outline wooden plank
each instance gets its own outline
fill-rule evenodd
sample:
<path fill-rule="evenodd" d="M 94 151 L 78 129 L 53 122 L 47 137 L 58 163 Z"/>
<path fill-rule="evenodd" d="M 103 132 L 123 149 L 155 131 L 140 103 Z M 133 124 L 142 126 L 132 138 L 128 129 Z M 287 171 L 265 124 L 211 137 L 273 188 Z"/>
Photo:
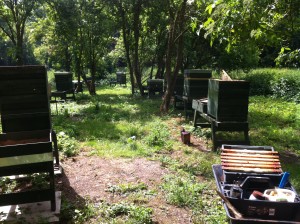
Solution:
<path fill-rule="evenodd" d="M 260 160 L 249 160 L 251 161 L 247 160 L 231 159 L 223 159 L 222 162 L 235 163 L 240 163 L 242 162 L 248 164 L 258 164 L 256 165 L 263 164 L 279 164 L 280 166 L 280 162 L 279 160 L 275 161 L 274 160 L 270 161 Z"/>
<path fill-rule="evenodd" d="M 246 157 L 250 159 L 253 158 L 273 158 L 275 159 L 280 157 L 277 155 L 269 155 L 255 154 L 251 154 L 251 155 L 244 153 L 237 154 L 227 153 L 221 153 L 221 159 L 223 155 L 224 156 L 229 156 L 242 157 Z"/>
<path fill-rule="evenodd" d="M 247 153 L 251 154 L 255 153 L 262 154 L 278 154 L 278 152 L 276 151 L 259 150 L 240 149 L 222 149 L 222 152 L 226 152 L 239 153 Z"/>
<path fill-rule="evenodd" d="M 239 163 L 232 163 L 222 162 L 222 166 L 227 167 L 238 167 L 243 168 L 247 167 L 262 168 L 281 168 L 281 165 L 275 164 L 258 164 L 260 165 L 255 164 Z"/>
<path fill-rule="evenodd" d="M 271 169 L 263 168 L 265 169 L 259 168 L 248 168 L 232 167 L 222 167 L 223 170 L 238 171 L 249 172 L 266 173 L 282 173 L 282 170 L 280 169 L 273 169 L 269 168 Z"/>
<path fill-rule="evenodd" d="M 1 146 L 0 149 L 0 158 L 11 157 L 16 157 L 26 155 L 36 154 L 43 153 L 52 152 L 52 142 L 40 142 L 36 143 L 20 144 L 13 145 L 9 145 Z"/>
<path fill-rule="evenodd" d="M 45 189 L 43 190 L 39 190 L 23 192 L 14 193 L 2 194 L 0 196 L 0 206 L 9 205 L 23 204 L 25 203 L 34 202 L 55 200 L 54 196 L 53 191 L 52 189 Z"/>
<path fill-rule="evenodd" d="M 247 157 L 230 156 L 229 156 L 221 156 L 221 160 L 224 159 L 234 159 L 238 160 L 249 161 L 249 158 Z M 280 161 L 279 158 L 251 158 L 252 161 L 271 161 L 278 162 Z"/>
<path fill-rule="evenodd" d="M 190 77 L 186 77 L 183 79 L 190 80 L 202 80 L 206 81 L 211 78 L 194 78 Z"/>

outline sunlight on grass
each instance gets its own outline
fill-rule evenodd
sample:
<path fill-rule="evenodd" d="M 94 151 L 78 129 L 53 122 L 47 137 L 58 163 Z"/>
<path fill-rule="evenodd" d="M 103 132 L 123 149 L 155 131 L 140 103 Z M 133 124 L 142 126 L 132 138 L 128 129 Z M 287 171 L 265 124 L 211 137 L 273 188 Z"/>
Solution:
<path fill-rule="evenodd" d="M 293 151 L 299 153 L 300 151 L 299 138 L 300 134 L 298 114 L 299 110 L 299 105 L 281 100 L 264 97 L 251 97 L 249 107 L 250 140 L 252 145 L 269 145 L 274 147 L 277 151 L 286 150 Z"/>
<path fill-rule="evenodd" d="M 150 156 L 152 152 L 150 148 L 145 147 L 142 143 L 137 141 L 133 143 L 128 143 L 119 141 L 115 142 L 107 140 L 98 140 L 96 141 L 89 141 L 84 144 L 84 145 L 89 147 L 90 149 L 90 155 L 96 155 L 102 157 L 111 158 L 122 157 L 126 157 L 130 158 L 144 156 Z"/>

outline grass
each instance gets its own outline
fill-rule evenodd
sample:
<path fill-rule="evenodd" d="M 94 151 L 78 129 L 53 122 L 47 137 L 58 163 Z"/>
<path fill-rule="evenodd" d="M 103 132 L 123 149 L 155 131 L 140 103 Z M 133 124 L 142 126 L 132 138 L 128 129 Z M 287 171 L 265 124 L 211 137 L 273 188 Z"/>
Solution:
<path fill-rule="evenodd" d="M 300 136 L 300 124 L 299 115 L 300 109 L 299 104 L 294 103 L 290 102 L 286 102 L 282 100 L 269 98 L 265 97 L 251 97 L 249 107 L 249 119 L 251 140 L 253 145 L 270 145 L 274 147 L 277 151 L 285 150 L 292 151 L 299 154 L 299 141 L 298 137 Z"/>
<path fill-rule="evenodd" d="M 146 206 L 150 199 L 157 196 L 159 192 L 163 192 L 163 200 L 178 207 L 183 207 L 191 211 L 191 219 L 193 223 L 228 223 L 220 200 L 216 195 L 214 189 L 216 188 L 210 165 L 220 163 L 220 157 L 219 152 L 203 152 L 191 147 L 187 147 L 178 141 L 180 126 L 192 132 L 195 138 L 201 138 L 206 142 L 208 147 L 212 146 L 210 139 L 211 134 L 209 129 L 198 129 L 194 130 L 189 121 L 177 120 L 179 112 L 175 111 L 167 116 L 159 116 L 160 98 L 149 99 L 138 96 L 131 96 L 129 88 L 119 87 L 98 86 L 96 96 L 89 96 L 86 92 L 77 94 L 76 102 L 67 102 L 63 104 L 59 104 L 57 112 L 54 104 L 51 105 L 53 126 L 58 134 L 60 154 L 68 157 L 73 156 L 83 150 L 90 155 L 108 158 L 117 158 L 124 157 L 128 158 L 145 157 L 160 161 L 161 165 L 169 170 L 171 174 L 164 176 L 162 184 L 154 190 L 150 190 L 145 183 L 126 183 L 108 186 L 107 191 L 113 194 L 117 194 L 124 198 L 123 201 L 110 204 L 104 201 L 96 203 L 87 199 L 85 206 L 77 207 L 69 203 L 67 199 L 62 198 L 62 220 L 74 223 L 152 223 L 153 210 Z M 250 96 L 249 111 L 250 137 L 252 145 L 270 145 L 280 152 L 290 152 L 300 155 L 299 137 L 300 133 L 300 108 L 299 104 L 261 96 Z M 291 181 L 298 191 L 300 190 L 299 164 L 282 162 L 283 169 L 291 173 Z M 1 179 L 1 188 L 9 192 L 15 185 L 8 186 L 6 179 Z"/>

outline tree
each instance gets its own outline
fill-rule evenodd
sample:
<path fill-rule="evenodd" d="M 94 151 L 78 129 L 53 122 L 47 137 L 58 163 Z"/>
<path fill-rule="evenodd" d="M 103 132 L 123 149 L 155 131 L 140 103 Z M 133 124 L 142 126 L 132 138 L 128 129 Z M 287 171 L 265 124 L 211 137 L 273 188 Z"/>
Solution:
<path fill-rule="evenodd" d="M 107 1 L 110 5 L 111 12 L 113 12 L 116 23 L 120 24 L 121 34 L 122 39 L 123 37 L 123 43 L 125 51 L 126 61 L 128 69 L 129 69 L 132 95 L 135 91 L 136 83 L 142 96 L 144 92 L 141 79 L 142 75 L 140 65 L 140 59 L 139 54 L 140 50 L 141 26 L 141 16 L 143 9 L 143 5 L 145 0 L 116 0 L 114 1 Z"/>
<path fill-rule="evenodd" d="M 272 48 L 279 52 L 282 47 L 295 46 L 299 47 L 300 42 L 295 40 L 299 39 L 300 33 L 299 25 L 300 23 L 299 15 L 300 9 L 300 2 L 297 0 L 266 0 L 260 1 L 238 0 L 220 0 L 211 2 L 206 9 L 209 15 L 208 18 L 200 27 L 206 30 L 205 36 L 209 36 L 211 40 L 211 44 L 216 41 L 225 44 L 227 52 L 230 52 L 233 48 L 248 45 L 248 49 L 252 49 L 256 47 L 263 53 Z"/>
<path fill-rule="evenodd" d="M 101 0 L 54 0 L 48 2 L 52 10 L 49 14 L 51 17 L 54 29 L 51 39 L 52 46 L 55 50 L 51 53 L 59 55 L 60 64 L 62 68 L 69 71 L 73 69 L 77 76 L 78 82 L 82 78 L 88 87 L 90 94 L 96 94 L 95 89 L 95 81 L 98 67 L 101 62 L 102 58 L 107 51 L 112 34 L 111 24 L 103 3 Z M 84 71 L 89 69 L 91 76 L 91 80 L 88 80 Z"/>
<path fill-rule="evenodd" d="M 0 3 L 0 28 L 5 35 L 11 40 L 15 48 L 15 59 L 17 64 L 20 65 L 24 64 L 24 57 L 23 53 L 24 43 L 24 38 L 26 22 L 31 15 L 34 9 L 38 2 L 39 1 L 25 0 L 2 0 Z"/>
<path fill-rule="evenodd" d="M 167 83 L 167 87 L 164 96 L 164 98 L 160 107 L 160 110 L 163 114 L 168 112 L 176 81 L 179 72 L 182 67 L 183 55 L 184 38 L 184 34 L 187 30 L 187 25 L 188 25 L 187 21 L 188 16 L 185 14 L 187 13 L 188 1 L 186 0 L 182 0 L 180 1 L 168 1 L 169 22 L 168 39 L 166 53 L 166 59 L 165 66 L 166 68 L 165 79 Z"/>
<path fill-rule="evenodd" d="M 142 95 L 144 95 L 143 82 L 144 68 L 150 65 L 153 69 L 153 64 L 157 63 L 157 57 L 161 56 L 159 62 L 163 62 L 163 56 L 166 51 L 157 48 L 157 43 L 164 43 L 166 38 L 166 28 L 164 20 L 167 20 L 163 17 L 164 11 L 165 1 L 128 0 L 124 1 L 118 0 L 113 1 L 109 1 L 111 11 L 115 19 L 115 23 L 120 25 L 117 29 L 120 29 L 120 36 L 123 40 L 124 52 L 125 50 L 126 63 L 130 74 L 130 78 L 132 86 L 132 95 L 137 87 Z M 150 78 L 153 71 L 150 74 Z"/>

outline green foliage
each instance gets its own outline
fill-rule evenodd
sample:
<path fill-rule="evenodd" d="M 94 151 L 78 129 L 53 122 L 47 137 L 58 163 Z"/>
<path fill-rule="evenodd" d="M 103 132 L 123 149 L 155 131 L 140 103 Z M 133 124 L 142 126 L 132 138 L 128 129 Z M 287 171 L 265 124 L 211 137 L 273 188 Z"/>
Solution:
<path fill-rule="evenodd" d="M 10 40 L 13 45 L 12 51 L 14 55 L 13 62 L 19 64 L 17 65 L 22 65 L 27 62 L 23 57 L 30 52 L 26 47 L 25 35 L 24 34 L 27 26 L 27 22 L 31 17 L 33 12 L 37 6 L 41 1 L 31 1 L 25 0 L 23 1 L 0 1 L 0 35 L 3 34 Z"/>
<path fill-rule="evenodd" d="M 198 206 L 193 209 L 192 214 L 192 222 L 195 223 L 207 223 L 222 224 L 226 224 L 228 223 L 223 205 L 223 204 L 220 198 L 218 198 L 214 190 L 210 189 L 214 187 L 209 186 L 204 189 L 201 195 L 201 205 L 203 206 Z M 209 185 L 215 184 L 213 182 L 211 183 L 206 183 Z"/>
<path fill-rule="evenodd" d="M 278 56 L 275 60 L 276 64 L 277 67 L 294 68 L 300 68 L 300 49 L 298 49 L 291 51 L 291 49 L 287 48 L 282 48 Z M 286 52 L 287 51 L 289 52 Z"/>
<path fill-rule="evenodd" d="M 133 192 L 144 190 L 148 189 L 147 188 L 147 185 L 144 183 L 133 184 L 131 183 L 126 183 L 124 184 L 116 185 L 112 185 L 108 186 L 107 192 L 108 191 L 114 193 L 124 194 L 128 193 Z"/>
<path fill-rule="evenodd" d="M 236 71 L 232 72 L 232 78 L 237 79 L 242 79 L 246 80 L 250 82 L 250 95 L 263 95 L 265 96 L 270 95 L 276 98 L 282 98 L 288 101 L 292 101 L 299 102 L 300 78 L 300 71 L 295 69 L 279 69 L 265 68 L 263 69 L 256 69 L 252 70 L 247 73 L 240 71 Z"/>
<path fill-rule="evenodd" d="M 101 223 L 124 223 L 122 222 L 118 222 L 119 218 L 120 218 L 125 216 L 127 220 L 126 223 L 133 224 L 151 224 L 153 223 L 152 218 L 152 213 L 153 213 L 152 209 L 123 202 L 114 204 L 109 204 L 103 203 L 99 204 L 99 212 L 101 217 L 98 217 L 98 221 Z M 108 221 L 111 220 L 110 222 Z"/>
<path fill-rule="evenodd" d="M 206 10 L 207 14 L 206 19 L 202 22 L 201 27 L 206 31 L 205 36 L 209 37 L 212 43 L 218 42 L 221 44 L 226 46 L 227 51 L 231 51 L 234 46 L 241 46 L 246 45 L 252 42 L 256 46 L 266 50 L 269 47 L 278 51 L 283 43 L 287 46 L 289 46 L 294 49 L 299 48 L 299 42 L 296 40 L 299 34 L 299 11 L 300 5 L 299 1 L 283 2 L 285 1 L 274 1 L 270 4 L 268 1 L 230 0 L 218 1 L 209 2 Z M 299 52 L 294 52 L 290 54 L 281 53 L 277 59 L 277 64 L 287 66 L 292 66 L 294 67 L 299 65 Z M 271 54 L 266 55 L 274 60 L 276 57 Z"/>
<path fill-rule="evenodd" d="M 60 220 L 63 224 L 64 222 L 68 223 L 70 219 L 72 222 L 77 224 L 81 223 L 85 223 L 92 218 L 98 213 L 97 210 L 93 204 L 88 198 L 86 201 L 86 203 L 79 208 L 77 208 L 74 204 L 62 197 L 61 209 L 60 214 Z"/>
<path fill-rule="evenodd" d="M 40 173 L 36 173 L 38 174 L 33 174 L 29 176 L 30 179 L 33 187 L 35 190 L 44 189 L 48 188 L 49 183 L 48 182 L 49 176 L 46 174 Z"/>
<path fill-rule="evenodd" d="M 250 82 L 250 95 L 264 95 L 264 96 L 272 94 L 272 90 L 271 85 L 272 80 L 274 80 L 274 72 L 273 74 L 272 70 L 264 69 L 256 69 L 251 71 L 243 77 L 240 77 L 243 79 Z"/>
<path fill-rule="evenodd" d="M 192 207 L 198 205 L 196 204 L 201 204 L 201 197 L 200 197 L 202 192 L 205 187 L 205 184 L 199 184 L 194 177 L 195 176 L 181 176 L 169 175 L 164 177 L 164 182 L 161 188 L 165 191 L 166 195 L 166 200 L 171 204 L 173 204 L 177 206 L 182 207 L 186 206 L 192 208 Z"/>
<path fill-rule="evenodd" d="M 219 160 L 216 158 L 214 154 L 205 153 L 201 152 L 189 151 L 185 151 L 185 155 L 183 156 L 179 159 L 173 159 L 167 156 L 164 156 L 160 157 L 160 161 L 163 167 L 167 167 L 177 172 L 182 172 L 190 174 L 188 175 L 193 175 L 198 176 L 200 175 L 207 178 L 213 178 L 212 174 L 211 169 L 212 164 L 218 164 Z"/>
<path fill-rule="evenodd" d="M 296 77 L 285 77 L 271 83 L 272 85 L 272 87 L 273 97 L 277 98 L 281 98 L 285 100 L 290 101 L 300 102 L 300 80 L 299 78 L 300 76 Z"/>
<path fill-rule="evenodd" d="M 258 48 L 254 43 L 248 42 L 244 42 L 240 44 L 238 44 L 230 45 L 230 48 L 227 48 L 226 51 L 221 51 L 220 55 L 217 61 L 217 66 L 220 68 L 228 70 L 241 69 L 248 70 L 257 66 L 258 65 L 260 52 Z M 219 45 L 220 48 L 222 48 L 222 45 Z"/>
<path fill-rule="evenodd" d="M 65 132 L 59 132 L 57 135 L 58 145 L 58 149 L 65 155 L 63 156 L 69 157 L 74 156 L 78 154 L 79 150 L 78 144 L 74 137 L 72 137 L 68 136 Z"/>
<path fill-rule="evenodd" d="M 2 194 L 7 193 L 12 193 L 17 185 L 17 184 L 16 180 L 12 180 L 8 177 L 1 177 L 0 180 L 0 191 Z"/>
<path fill-rule="evenodd" d="M 152 126 L 149 126 L 149 132 L 145 139 L 147 144 L 150 146 L 159 147 L 163 147 L 167 146 L 169 141 L 168 141 L 170 137 L 170 133 L 168 127 L 164 124 L 158 121 L 155 122 L 150 125 Z"/>

